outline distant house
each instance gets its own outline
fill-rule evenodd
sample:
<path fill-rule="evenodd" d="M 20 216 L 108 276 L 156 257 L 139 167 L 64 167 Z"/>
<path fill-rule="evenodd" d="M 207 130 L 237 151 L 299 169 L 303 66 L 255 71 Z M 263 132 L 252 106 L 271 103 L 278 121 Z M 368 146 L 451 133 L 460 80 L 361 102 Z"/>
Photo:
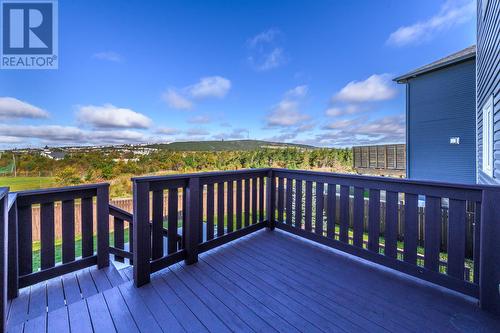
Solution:
<path fill-rule="evenodd" d="M 475 45 L 467 48 L 412 71 L 394 79 L 397 83 L 406 84 L 406 113 L 407 177 L 411 179 L 443 181 L 463 183 L 476 183 L 476 50 Z"/>
<path fill-rule="evenodd" d="M 65 158 L 66 154 L 65 152 L 61 151 L 57 151 L 43 150 L 41 153 L 42 156 L 52 159 L 57 160 L 61 160 Z"/>
<path fill-rule="evenodd" d="M 500 48 L 499 33 L 500 11 L 500 1 L 478 0 L 477 19 L 477 45 L 478 47 L 477 58 L 477 150 L 478 182 L 484 184 L 500 184 Z"/>

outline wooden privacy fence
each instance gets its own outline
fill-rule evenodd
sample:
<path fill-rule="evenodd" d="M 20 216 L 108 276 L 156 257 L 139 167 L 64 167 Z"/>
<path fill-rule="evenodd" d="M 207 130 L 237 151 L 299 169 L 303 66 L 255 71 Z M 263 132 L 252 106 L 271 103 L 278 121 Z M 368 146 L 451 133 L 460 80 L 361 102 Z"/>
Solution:
<path fill-rule="evenodd" d="M 392 144 L 390 145 L 360 146 L 355 146 L 352 148 L 353 152 L 353 167 L 358 173 L 387 175 L 398 176 L 405 176 L 406 170 L 406 144 Z"/>

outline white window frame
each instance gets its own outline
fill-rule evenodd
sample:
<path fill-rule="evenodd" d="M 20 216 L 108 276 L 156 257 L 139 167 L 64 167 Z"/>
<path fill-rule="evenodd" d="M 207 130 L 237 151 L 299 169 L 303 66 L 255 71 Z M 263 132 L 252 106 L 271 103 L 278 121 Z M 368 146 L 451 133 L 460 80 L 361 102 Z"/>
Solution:
<path fill-rule="evenodd" d="M 493 165 L 494 161 L 493 142 L 493 125 L 494 127 L 493 118 L 493 96 L 490 97 L 483 107 L 482 112 L 482 120 L 483 124 L 482 129 L 482 137 L 483 141 L 482 148 L 483 153 L 482 158 L 482 171 L 490 177 L 493 177 Z"/>

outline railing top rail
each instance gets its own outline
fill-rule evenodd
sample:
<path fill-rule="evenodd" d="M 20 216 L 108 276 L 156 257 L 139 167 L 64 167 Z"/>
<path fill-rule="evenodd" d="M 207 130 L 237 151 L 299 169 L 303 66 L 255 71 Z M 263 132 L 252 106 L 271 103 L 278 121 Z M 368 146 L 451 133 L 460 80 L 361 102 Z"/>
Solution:
<path fill-rule="evenodd" d="M 249 169 L 233 170 L 225 171 L 203 172 L 183 174 L 179 174 L 160 176 L 153 176 L 133 177 L 131 181 L 138 182 L 158 182 L 178 180 L 182 179 L 186 179 L 194 177 L 205 178 L 223 176 L 239 175 L 244 174 L 262 173 L 271 170 L 270 168 L 258 168 L 254 169 Z"/>
<path fill-rule="evenodd" d="M 326 177 L 331 177 L 341 179 L 355 179 L 370 182 L 377 182 L 399 184 L 404 184 L 434 187 L 466 190 L 475 191 L 481 191 L 485 189 L 499 189 L 500 187 L 496 185 L 482 185 L 468 184 L 452 183 L 432 181 L 406 179 L 375 176 L 368 176 L 349 174 L 345 174 L 329 172 L 298 170 L 276 168 L 272 168 L 273 171 L 280 173 L 289 173 Z"/>
<path fill-rule="evenodd" d="M 8 209 L 11 210 L 9 209 L 13 206 L 17 199 L 17 193 L 9 193 L 8 196 Z"/>
<path fill-rule="evenodd" d="M 133 214 L 130 213 L 118 207 L 111 204 L 109 204 L 109 212 L 111 216 L 114 216 L 122 219 L 130 223 L 133 223 Z"/>
<path fill-rule="evenodd" d="M 0 199 L 1 199 L 5 196 L 6 196 L 9 191 L 9 188 L 7 187 L 0 187 Z"/>
<path fill-rule="evenodd" d="M 78 191 L 96 189 L 100 187 L 105 187 L 109 186 L 109 183 L 97 183 L 93 184 L 88 184 L 72 186 L 62 187 L 58 187 L 43 189 L 29 190 L 13 192 L 10 193 L 16 193 L 20 197 L 35 195 L 45 194 L 60 193 L 77 192 Z"/>
<path fill-rule="evenodd" d="M 109 183 L 98 183 L 94 184 L 88 184 L 75 186 L 44 189 L 13 192 L 17 194 L 17 199 L 18 205 L 26 205 L 52 202 L 56 201 L 69 200 L 77 198 L 82 198 L 97 195 L 98 189 L 102 188 L 109 187 Z"/>

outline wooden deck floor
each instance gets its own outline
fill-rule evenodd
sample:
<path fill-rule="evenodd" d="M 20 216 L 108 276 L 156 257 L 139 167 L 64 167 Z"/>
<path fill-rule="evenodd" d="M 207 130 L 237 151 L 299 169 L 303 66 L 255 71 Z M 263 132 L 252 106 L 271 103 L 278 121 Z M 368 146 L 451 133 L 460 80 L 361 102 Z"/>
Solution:
<path fill-rule="evenodd" d="M 22 290 L 20 297 L 12 302 L 9 313 L 9 331 L 14 332 L 156 332 L 230 332 L 342 332 L 500 332 L 500 320 L 478 309 L 471 300 L 374 266 L 278 231 L 272 232 L 263 230 L 201 255 L 199 263 L 189 266 L 179 264 L 153 275 L 151 284 L 135 289 L 130 280 L 130 269 L 118 271 L 113 268 L 103 270 L 89 269 Z"/>

